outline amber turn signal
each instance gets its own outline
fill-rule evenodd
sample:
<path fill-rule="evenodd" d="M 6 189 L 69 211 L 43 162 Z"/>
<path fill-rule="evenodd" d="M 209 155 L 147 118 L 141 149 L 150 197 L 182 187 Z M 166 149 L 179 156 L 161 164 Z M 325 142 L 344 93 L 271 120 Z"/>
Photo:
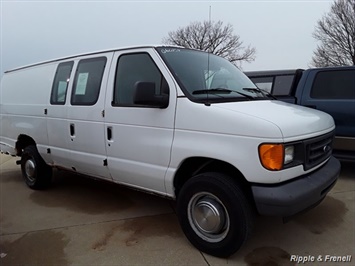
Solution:
<path fill-rule="evenodd" d="M 284 158 L 284 145 L 280 144 L 263 144 L 259 146 L 259 156 L 262 164 L 266 169 L 275 171 L 277 170 L 281 170 L 283 166 Z"/>

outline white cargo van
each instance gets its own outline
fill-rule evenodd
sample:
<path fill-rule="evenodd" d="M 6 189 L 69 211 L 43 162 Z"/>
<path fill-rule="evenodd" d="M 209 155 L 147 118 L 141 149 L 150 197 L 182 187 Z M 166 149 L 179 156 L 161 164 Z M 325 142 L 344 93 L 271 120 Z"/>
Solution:
<path fill-rule="evenodd" d="M 335 127 L 332 117 L 322 112 L 274 100 L 266 93 L 258 89 L 250 80 L 228 61 L 220 57 L 200 51 L 176 47 L 144 46 L 84 54 L 31 65 L 8 71 L 4 75 L 1 82 L 0 146 L 3 153 L 20 156 L 22 174 L 28 186 L 33 189 L 43 189 L 50 184 L 53 167 L 66 169 L 176 199 L 178 218 L 185 234 L 192 244 L 202 251 L 217 256 L 226 257 L 238 250 L 250 234 L 253 222 L 253 213 L 288 217 L 315 206 L 321 201 L 336 182 L 340 169 L 340 163 L 331 156 L 333 135 Z"/>

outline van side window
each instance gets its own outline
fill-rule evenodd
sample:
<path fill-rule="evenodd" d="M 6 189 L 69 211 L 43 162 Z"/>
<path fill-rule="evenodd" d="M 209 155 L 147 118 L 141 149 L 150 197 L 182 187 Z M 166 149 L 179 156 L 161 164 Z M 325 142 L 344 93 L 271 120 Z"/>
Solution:
<path fill-rule="evenodd" d="M 317 73 L 311 91 L 311 98 L 322 99 L 355 99 L 355 70 L 345 70 L 337 71 L 324 71 Z"/>
<path fill-rule="evenodd" d="M 103 75 L 107 59 L 104 57 L 99 57 L 97 58 L 93 58 L 80 60 L 78 64 L 73 85 L 71 100 L 71 105 L 93 105 L 97 102 L 100 90 Z"/>
<path fill-rule="evenodd" d="M 169 94 L 169 88 L 167 83 L 165 79 L 149 55 L 145 53 L 138 53 L 136 54 L 127 54 L 120 56 L 117 63 L 114 92 L 112 104 L 114 106 L 136 106 L 133 99 L 135 86 L 139 82 L 155 82 L 155 91 L 157 95 L 165 94 Z"/>
<path fill-rule="evenodd" d="M 60 63 L 59 65 L 58 65 L 53 83 L 52 88 L 50 103 L 56 105 L 64 105 L 66 100 L 66 94 L 70 76 L 72 69 L 73 65 L 73 61 L 69 62 Z"/>

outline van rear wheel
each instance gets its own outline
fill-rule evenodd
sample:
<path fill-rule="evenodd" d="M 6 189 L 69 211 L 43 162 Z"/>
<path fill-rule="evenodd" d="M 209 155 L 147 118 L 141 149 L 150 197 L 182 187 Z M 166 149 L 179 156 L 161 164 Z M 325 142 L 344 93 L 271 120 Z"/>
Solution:
<path fill-rule="evenodd" d="M 237 182 L 230 177 L 223 174 L 210 172 L 198 175 L 192 178 L 185 183 L 178 196 L 177 203 L 177 213 L 182 228 L 186 236 L 193 245 L 201 251 L 214 256 L 221 257 L 228 257 L 237 251 L 247 239 L 251 233 L 253 222 L 253 212 L 245 194 Z"/>
<path fill-rule="evenodd" d="M 38 190 L 47 188 L 51 184 L 52 178 L 52 168 L 46 164 L 38 152 L 36 146 L 30 145 L 25 148 L 22 154 L 21 161 L 21 165 L 22 175 L 28 187 Z"/>

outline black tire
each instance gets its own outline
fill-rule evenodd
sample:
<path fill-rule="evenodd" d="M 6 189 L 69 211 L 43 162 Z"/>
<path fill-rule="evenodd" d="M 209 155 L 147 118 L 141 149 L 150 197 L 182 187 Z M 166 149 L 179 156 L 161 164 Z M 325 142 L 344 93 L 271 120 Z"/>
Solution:
<path fill-rule="evenodd" d="M 52 179 L 52 168 L 46 164 L 38 152 L 36 146 L 30 145 L 25 148 L 22 154 L 21 161 L 21 168 L 23 177 L 28 187 L 32 189 L 41 190 L 39 189 L 44 189 L 50 186 Z"/>
<path fill-rule="evenodd" d="M 178 196 L 177 203 L 177 210 L 178 218 L 184 233 L 189 240 L 197 249 L 208 254 L 219 257 L 228 257 L 233 254 L 240 248 L 250 235 L 253 227 L 253 210 L 248 201 L 240 185 L 228 176 L 218 173 L 204 173 L 196 176 L 187 181 L 184 185 Z"/>

